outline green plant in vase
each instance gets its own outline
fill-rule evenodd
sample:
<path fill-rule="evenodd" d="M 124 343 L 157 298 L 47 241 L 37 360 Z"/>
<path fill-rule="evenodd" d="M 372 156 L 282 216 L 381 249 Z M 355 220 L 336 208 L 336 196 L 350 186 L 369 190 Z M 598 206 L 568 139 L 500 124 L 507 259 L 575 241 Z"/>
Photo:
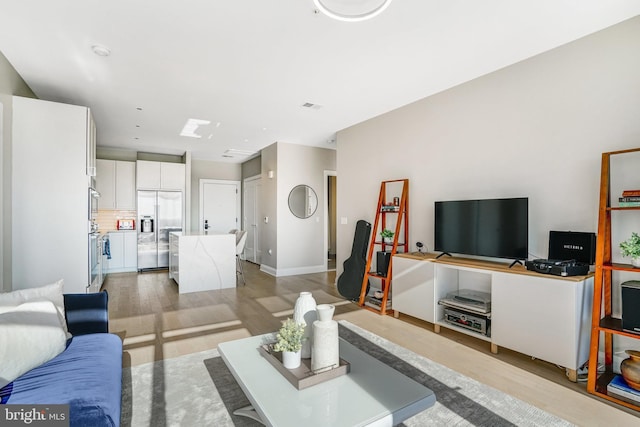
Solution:
<path fill-rule="evenodd" d="M 383 239 L 385 243 L 391 243 L 393 238 L 394 233 L 392 230 L 388 229 L 383 229 L 380 234 Z"/>
<path fill-rule="evenodd" d="M 276 351 L 282 352 L 282 361 L 285 368 L 294 369 L 300 366 L 301 362 L 301 352 L 304 335 L 305 325 L 297 322 L 290 318 L 288 318 L 276 335 L 276 342 L 272 348 Z"/>
<path fill-rule="evenodd" d="M 624 257 L 631 257 L 631 264 L 636 267 L 640 267 L 640 236 L 637 232 L 633 232 L 630 238 L 625 241 L 621 242 L 619 246 L 620 246 L 621 252 Z"/>
<path fill-rule="evenodd" d="M 274 346 L 274 351 L 283 351 L 296 352 L 301 350 L 304 331 L 304 325 L 297 322 L 290 318 L 283 322 L 283 325 L 276 335 L 277 342 Z"/>

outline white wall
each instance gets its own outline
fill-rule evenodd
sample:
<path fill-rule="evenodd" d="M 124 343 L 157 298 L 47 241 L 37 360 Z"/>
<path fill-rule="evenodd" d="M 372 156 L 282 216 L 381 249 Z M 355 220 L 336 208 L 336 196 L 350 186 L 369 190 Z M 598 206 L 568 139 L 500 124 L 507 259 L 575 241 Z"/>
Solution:
<path fill-rule="evenodd" d="M 222 180 L 241 181 L 241 165 L 203 160 L 193 159 L 191 161 L 191 231 L 197 231 L 199 224 L 199 179 L 213 179 Z"/>
<path fill-rule="evenodd" d="M 598 199 L 601 152 L 640 147 L 640 22 L 639 17 L 372 119 L 339 132 L 337 140 L 338 202 L 338 222 L 342 216 L 348 219 L 348 225 L 338 225 L 338 275 L 342 270 L 342 262 L 349 256 L 356 222 L 359 218 L 373 222 L 380 181 L 399 178 L 410 178 L 410 243 L 413 251 L 418 240 L 433 248 L 433 203 L 437 200 L 526 196 L 530 205 L 530 237 L 529 248 L 532 258 L 547 258 L 548 234 L 549 230 L 597 231 Z M 640 189 L 640 176 L 636 175 L 637 183 Z"/>
<path fill-rule="evenodd" d="M 12 95 L 28 97 L 36 97 L 30 89 L 1 52 L 0 53 L 0 145 L 0 248 L 0 291 L 11 291 L 12 271 L 11 266 L 12 262 L 11 249 L 12 242 L 11 223 L 11 188 L 12 184 L 11 173 L 11 134 L 12 128 L 11 124 L 13 119 L 12 112 Z"/>

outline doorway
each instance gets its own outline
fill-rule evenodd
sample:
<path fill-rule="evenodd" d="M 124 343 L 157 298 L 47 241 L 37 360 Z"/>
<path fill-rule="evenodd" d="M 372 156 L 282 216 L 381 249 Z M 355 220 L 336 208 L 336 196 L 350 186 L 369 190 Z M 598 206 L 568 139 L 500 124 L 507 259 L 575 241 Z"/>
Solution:
<path fill-rule="evenodd" d="M 240 195 L 240 181 L 233 181 L 206 179 L 200 179 L 199 183 L 200 187 L 199 206 L 199 223 L 198 230 L 202 232 L 206 231 L 222 233 L 226 233 L 233 229 L 239 229 L 240 208 L 241 204 Z"/>
<path fill-rule="evenodd" d="M 324 185 L 325 189 L 324 193 L 325 219 L 325 266 L 327 271 L 336 270 L 337 222 L 337 208 L 336 204 L 337 196 L 337 173 L 334 171 L 324 171 Z"/>
<path fill-rule="evenodd" d="M 247 237 L 245 245 L 245 260 L 254 263 L 261 264 L 260 235 L 260 223 L 261 215 L 260 210 L 261 188 L 261 176 L 256 176 L 244 179 L 243 203 L 244 209 L 243 224 L 243 228 L 247 233 Z"/>

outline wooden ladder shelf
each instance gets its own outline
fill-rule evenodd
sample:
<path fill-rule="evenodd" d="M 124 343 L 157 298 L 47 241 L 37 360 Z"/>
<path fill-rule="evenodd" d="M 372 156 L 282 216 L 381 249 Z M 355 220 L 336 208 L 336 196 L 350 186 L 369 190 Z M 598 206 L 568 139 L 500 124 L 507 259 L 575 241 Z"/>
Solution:
<path fill-rule="evenodd" d="M 409 179 L 404 179 L 383 181 L 381 185 L 371 240 L 369 246 L 365 271 L 359 301 L 360 306 L 383 315 L 393 313 L 387 306 L 389 302 L 392 276 L 392 259 L 399 249 L 403 252 L 408 252 L 409 244 L 409 217 L 408 213 L 409 193 Z M 390 252 L 389 259 L 385 275 L 371 270 L 372 260 L 377 252 L 376 247 L 380 247 L 379 251 Z M 386 228 L 388 222 L 395 225 L 393 243 L 387 243 L 381 238 L 379 233 Z M 374 298 L 373 295 L 368 295 L 370 278 L 380 279 L 380 290 L 382 298 Z M 389 195 L 393 192 L 401 189 L 400 195 Z M 394 216 L 396 221 L 388 220 L 387 216 Z M 398 203 L 393 202 L 398 197 Z M 377 236 L 381 240 L 376 240 Z"/>
<path fill-rule="evenodd" d="M 621 319 L 612 316 L 612 272 L 617 271 L 640 272 L 631 265 L 612 262 L 612 244 L 611 233 L 612 211 L 620 212 L 616 217 L 626 211 L 635 211 L 635 215 L 640 213 L 640 206 L 612 206 L 611 201 L 612 196 L 610 187 L 611 175 L 611 156 L 636 152 L 640 152 L 640 148 L 602 153 L 598 229 L 595 268 L 592 322 L 587 388 L 588 392 L 619 404 L 640 411 L 640 402 L 634 404 L 615 397 L 607 393 L 607 385 L 615 376 L 613 362 L 613 348 L 614 338 L 623 336 L 631 338 L 640 339 L 640 335 L 623 330 Z M 598 367 L 600 343 L 604 339 L 603 345 L 604 353 L 604 373 L 598 373 Z"/>

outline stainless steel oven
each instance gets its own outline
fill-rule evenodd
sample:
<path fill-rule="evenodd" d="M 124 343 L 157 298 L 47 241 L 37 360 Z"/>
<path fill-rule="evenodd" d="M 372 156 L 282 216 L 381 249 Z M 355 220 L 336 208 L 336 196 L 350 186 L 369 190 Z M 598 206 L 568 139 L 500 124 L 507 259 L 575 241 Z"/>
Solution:
<path fill-rule="evenodd" d="M 100 197 L 100 193 L 93 188 L 88 188 L 88 205 L 89 207 L 88 218 L 91 223 L 95 223 L 97 221 L 98 209 L 98 202 Z"/>
<path fill-rule="evenodd" d="M 94 288 L 100 279 L 100 258 L 102 255 L 101 240 L 98 232 L 94 233 L 90 233 L 89 236 L 89 288 Z"/>
<path fill-rule="evenodd" d="M 100 258 L 102 255 L 101 241 L 98 230 L 97 218 L 98 210 L 98 201 L 101 194 L 93 188 L 88 188 L 88 253 L 89 257 L 87 291 L 90 291 L 100 279 Z"/>

